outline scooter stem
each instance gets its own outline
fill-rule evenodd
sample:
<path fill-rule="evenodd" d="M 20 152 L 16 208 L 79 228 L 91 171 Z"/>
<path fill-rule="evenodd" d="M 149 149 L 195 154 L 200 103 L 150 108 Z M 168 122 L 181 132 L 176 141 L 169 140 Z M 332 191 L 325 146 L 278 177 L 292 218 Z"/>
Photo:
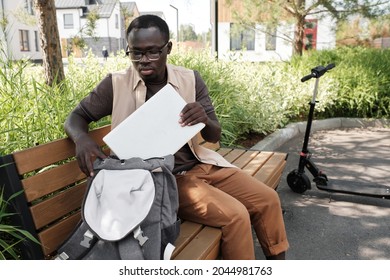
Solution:
<path fill-rule="evenodd" d="M 319 78 L 316 78 L 315 85 L 311 102 L 310 103 L 310 108 L 307 123 L 305 134 L 303 147 L 302 152 L 304 153 L 308 153 L 308 144 L 311 131 L 311 129 L 314 113 L 315 106 L 316 102 L 316 98 L 318 90 Z"/>

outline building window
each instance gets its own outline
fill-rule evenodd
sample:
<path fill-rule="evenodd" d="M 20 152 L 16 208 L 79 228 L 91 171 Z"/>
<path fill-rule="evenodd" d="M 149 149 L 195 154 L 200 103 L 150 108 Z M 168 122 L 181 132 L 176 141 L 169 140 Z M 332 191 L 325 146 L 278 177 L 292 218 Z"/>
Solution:
<path fill-rule="evenodd" d="M 74 28 L 73 15 L 74 14 L 65 14 L 63 15 L 64 21 L 64 29 L 70 29 Z"/>
<path fill-rule="evenodd" d="M 231 23 L 230 42 L 230 50 L 254 50 L 255 42 L 255 30 L 250 28 L 245 28 L 241 27 L 237 24 Z"/>
<path fill-rule="evenodd" d="M 119 29 L 119 18 L 118 14 L 115 14 L 115 28 L 118 29 Z"/>
<path fill-rule="evenodd" d="M 34 39 L 35 43 L 35 49 L 38 53 L 39 49 L 39 35 L 38 31 L 34 31 L 34 35 L 35 39 L 34 37 L 35 41 Z"/>
<path fill-rule="evenodd" d="M 33 15 L 35 15 L 35 12 L 34 12 L 32 0 L 25 0 L 24 4 L 25 8 L 25 10 L 26 10 L 28 14 Z"/>
<path fill-rule="evenodd" d="M 265 46 L 267 51 L 272 51 L 276 50 L 276 28 L 274 27 L 267 27 L 265 37 Z"/>
<path fill-rule="evenodd" d="M 305 26 L 304 34 L 305 32 L 304 39 L 304 49 L 307 50 L 314 50 L 316 49 L 317 41 L 317 19 L 307 19 L 306 18 L 304 28 Z"/>
<path fill-rule="evenodd" d="M 19 30 L 19 34 L 20 48 L 21 51 L 30 51 L 29 40 L 29 31 L 27 30 Z"/>

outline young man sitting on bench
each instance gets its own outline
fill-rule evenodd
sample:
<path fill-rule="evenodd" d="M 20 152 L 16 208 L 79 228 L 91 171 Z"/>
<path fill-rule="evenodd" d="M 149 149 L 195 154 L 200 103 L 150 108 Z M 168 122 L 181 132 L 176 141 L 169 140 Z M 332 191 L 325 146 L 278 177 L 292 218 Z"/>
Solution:
<path fill-rule="evenodd" d="M 171 52 L 172 44 L 169 40 L 169 30 L 166 22 L 157 16 L 143 15 L 133 20 L 127 30 L 128 53 L 133 65 L 124 71 L 110 74 L 101 81 L 96 87 L 70 114 L 65 123 L 65 129 L 68 135 L 76 143 L 76 156 L 81 170 L 89 176 L 92 172 L 92 164 L 94 157 L 106 158 L 104 154 L 88 134 L 88 124 L 108 115 L 112 116 L 112 129 L 127 117 L 169 82 L 187 102 L 178 119 L 182 126 L 189 126 L 202 122 L 205 126 L 200 133 L 206 141 L 214 143 L 220 141 L 221 129 L 205 84 L 198 72 L 180 67 L 167 64 L 167 55 Z M 199 145 L 196 136 L 175 154 L 175 171 L 179 194 L 179 216 L 183 219 L 215 227 L 222 228 L 221 255 L 223 259 L 255 259 L 251 224 L 253 226 L 264 253 L 267 259 L 285 259 L 285 253 L 289 247 L 286 234 L 279 197 L 276 191 L 231 164 L 217 153 Z"/>

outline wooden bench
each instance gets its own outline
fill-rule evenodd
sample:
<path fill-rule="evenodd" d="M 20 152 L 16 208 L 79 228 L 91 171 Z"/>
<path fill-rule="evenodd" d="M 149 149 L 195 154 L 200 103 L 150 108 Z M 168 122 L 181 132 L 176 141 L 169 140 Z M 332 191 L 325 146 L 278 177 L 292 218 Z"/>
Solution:
<path fill-rule="evenodd" d="M 40 241 L 41 245 L 30 242 L 24 242 L 21 251 L 23 259 L 49 259 L 56 254 L 56 250 L 69 235 L 80 220 L 80 208 L 86 188 L 86 179 L 84 174 L 79 170 L 77 162 L 74 157 L 75 149 L 73 142 L 68 137 L 7 155 L 0 158 L 0 187 L 5 187 L 5 198 L 21 190 L 25 191 L 12 201 L 12 211 L 19 214 L 14 215 L 16 219 L 12 223 L 26 229 Z M 286 163 L 287 154 L 220 147 L 214 144 L 204 143 L 202 144 L 216 150 L 228 160 L 271 187 L 275 189 L 278 185 Z M 176 247 L 172 259 L 217 259 L 220 251 L 221 229 L 185 221 L 181 224 L 181 233 L 176 243 Z M 109 132 L 110 127 L 106 126 L 90 132 L 93 138 L 103 147 L 102 137 Z"/>

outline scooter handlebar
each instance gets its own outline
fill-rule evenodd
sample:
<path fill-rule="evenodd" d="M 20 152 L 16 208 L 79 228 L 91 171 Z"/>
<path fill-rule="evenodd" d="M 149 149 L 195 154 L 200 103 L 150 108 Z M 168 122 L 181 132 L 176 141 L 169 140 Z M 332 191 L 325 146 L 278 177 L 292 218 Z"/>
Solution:
<path fill-rule="evenodd" d="M 335 67 L 335 65 L 334 63 L 330 63 L 332 64 L 328 64 L 326 67 L 320 66 L 318 66 L 314 68 L 311 70 L 311 74 L 307 75 L 302 78 L 301 77 L 301 82 L 304 82 L 312 78 L 318 78 L 325 74 L 327 71 Z"/>
<path fill-rule="evenodd" d="M 307 75 L 301 78 L 301 82 L 304 82 L 312 78 L 313 76 L 314 75 L 311 74 Z"/>

